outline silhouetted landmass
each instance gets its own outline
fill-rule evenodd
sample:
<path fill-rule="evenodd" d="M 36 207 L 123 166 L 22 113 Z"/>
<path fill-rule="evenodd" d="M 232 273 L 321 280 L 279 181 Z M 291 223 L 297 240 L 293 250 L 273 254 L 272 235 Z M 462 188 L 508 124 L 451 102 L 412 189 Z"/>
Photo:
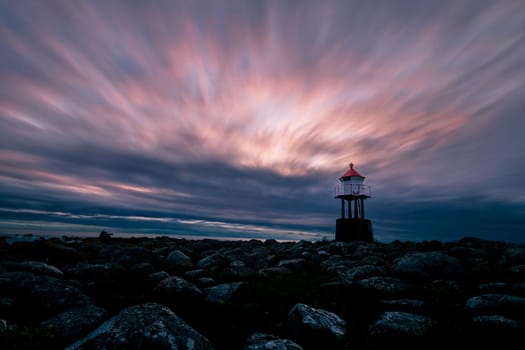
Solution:
<path fill-rule="evenodd" d="M 313 242 L 191 240 L 170 238 L 120 238 L 104 232 L 99 238 L 41 238 L 30 241 L 11 241 L 0 237 L 0 349 L 251 349 L 344 349 L 427 348 L 465 347 L 471 349 L 505 347 L 525 341 L 525 245 L 469 238 L 451 242 L 428 241 L 380 243 L 318 241 Z"/>

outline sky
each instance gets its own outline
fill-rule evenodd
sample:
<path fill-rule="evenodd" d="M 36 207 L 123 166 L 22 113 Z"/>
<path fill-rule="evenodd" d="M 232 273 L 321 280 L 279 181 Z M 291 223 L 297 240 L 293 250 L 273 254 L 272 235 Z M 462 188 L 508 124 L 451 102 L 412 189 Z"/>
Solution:
<path fill-rule="evenodd" d="M 372 197 L 364 203 L 377 241 L 456 240 L 466 236 L 525 243 L 525 0 L 483 1 L 397 1 L 138 1 L 128 0 L 58 1 L 0 0 L 0 233 L 92 234 L 105 230 L 115 233 L 168 234 L 188 236 L 297 240 L 333 239 L 340 202 L 334 198 L 333 187 L 352 161 L 372 188 Z"/>

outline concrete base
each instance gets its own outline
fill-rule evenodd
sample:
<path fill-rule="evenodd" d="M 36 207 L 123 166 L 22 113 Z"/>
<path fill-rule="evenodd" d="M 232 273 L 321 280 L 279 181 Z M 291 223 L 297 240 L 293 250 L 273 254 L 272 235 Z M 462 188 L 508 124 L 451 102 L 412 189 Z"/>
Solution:
<path fill-rule="evenodd" d="M 335 240 L 338 241 L 345 242 L 356 241 L 356 240 L 368 242 L 373 242 L 372 222 L 368 219 L 352 219 L 340 218 L 336 220 L 336 231 Z"/>

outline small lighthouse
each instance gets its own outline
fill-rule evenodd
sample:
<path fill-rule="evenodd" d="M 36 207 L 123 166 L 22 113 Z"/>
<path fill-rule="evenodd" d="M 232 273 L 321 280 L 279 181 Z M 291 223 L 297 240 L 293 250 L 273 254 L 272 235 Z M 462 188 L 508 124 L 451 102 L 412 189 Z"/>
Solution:
<path fill-rule="evenodd" d="M 341 199 L 341 217 L 336 220 L 336 227 L 335 240 L 345 242 L 353 241 L 357 240 L 369 242 L 373 242 L 372 224 L 370 220 L 365 218 L 365 208 L 364 204 L 366 199 L 371 197 L 371 191 L 370 186 L 364 184 L 364 177 L 354 169 L 352 162 L 349 169 L 339 178 L 339 182 L 334 189 L 335 198 Z M 347 205 L 347 212 L 345 209 L 345 201 Z"/>

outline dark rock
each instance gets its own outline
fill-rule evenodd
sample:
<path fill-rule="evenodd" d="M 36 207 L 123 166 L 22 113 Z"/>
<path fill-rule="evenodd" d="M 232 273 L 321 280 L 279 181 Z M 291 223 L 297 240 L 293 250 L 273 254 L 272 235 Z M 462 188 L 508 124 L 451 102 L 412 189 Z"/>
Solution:
<path fill-rule="evenodd" d="M 519 321 L 500 315 L 478 315 L 472 317 L 469 321 L 463 328 L 460 334 L 465 340 L 464 343 L 477 348 L 511 348 L 524 341 L 524 328 Z"/>
<path fill-rule="evenodd" d="M 267 249 L 263 247 L 259 247 L 248 253 L 245 255 L 244 260 L 247 265 L 255 269 L 260 269 L 264 268 L 269 267 L 275 263 L 276 257 L 275 255 L 271 255 Z"/>
<path fill-rule="evenodd" d="M 504 264 L 513 265 L 525 264 L 525 247 L 521 247 L 515 246 L 517 247 L 510 247 L 504 250 L 502 259 Z"/>
<path fill-rule="evenodd" d="M 57 240 L 50 240 L 39 239 L 41 240 L 26 242 L 14 242 L 11 247 L 11 251 L 15 254 L 23 256 L 27 260 L 45 261 L 53 264 L 56 262 L 75 262 L 81 260 L 82 257 L 78 250 L 63 243 Z"/>
<path fill-rule="evenodd" d="M 518 277 L 525 279 L 525 264 L 521 265 L 515 265 L 510 267 L 510 271 Z"/>
<path fill-rule="evenodd" d="M 151 263 L 145 262 L 141 263 L 137 263 L 133 265 L 129 268 L 129 272 L 132 274 L 140 276 L 144 276 L 152 274 L 154 271 L 154 267 Z"/>
<path fill-rule="evenodd" d="M 376 276 L 356 281 L 355 284 L 374 293 L 379 295 L 392 296 L 407 294 L 410 290 L 410 286 L 404 282 L 397 278 L 380 276 Z"/>
<path fill-rule="evenodd" d="M 267 334 L 259 333 L 255 333 L 248 337 L 246 342 L 246 346 L 243 350 L 303 350 L 303 348 L 296 343 L 288 339 L 281 339 L 276 336 Z"/>
<path fill-rule="evenodd" d="M 16 303 L 32 310 L 35 315 L 43 313 L 48 315 L 75 307 L 83 306 L 92 304 L 92 301 L 83 293 L 78 289 L 65 281 L 46 275 L 36 275 L 29 272 L 8 272 L 0 275 L 0 290 L 3 295 L 14 299 Z"/>
<path fill-rule="evenodd" d="M 176 276 L 172 276 L 165 279 L 159 282 L 159 284 L 155 287 L 154 292 L 157 293 L 163 297 L 171 298 L 175 298 L 174 300 L 180 301 L 186 303 L 193 303 L 197 302 L 201 300 L 203 296 L 203 292 L 197 287 L 193 283 L 189 282 L 182 278 Z"/>
<path fill-rule="evenodd" d="M 472 317 L 472 323 L 477 326 L 482 326 L 479 328 L 487 329 L 496 326 L 496 329 L 501 329 L 518 330 L 520 329 L 520 325 L 518 321 L 499 315 L 483 315 L 477 316 Z"/>
<path fill-rule="evenodd" d="M 312 242 L 302 240 L 298 242 L 293 244 L 287 251 L 286 256 L 287 259 L 293 260 L 297 258 L 301 258 L 303 257 L 303 253 L 308 252 L 308 254 L 312 246 Z"/>
<path fill-rule="evenodd" d="M 99 235 L 99 240 L 104 243 L 110 242 L 112 234 L 105 231 L 101 231 Z"/>
<path fill-rule="evenodd" d="M 215 280 L 213 278 L 207 277 L 201 277 L 197 279 L 198 286 L 199 285 L 203 287 L 207 287 L 212 285 L 215 284 Z"/>
<path fill-rule="evenodd" d="M 31 272 L 37 274 L 43 274 L 57 277 L 61 277 L 64 273 L 56 267 L 42 262 L 34 261 L 27 261 L 15 262 L 7 261 L 5 262 L 1 262 L 0 266 L 6 270 L 11 271 L 26 271 Z"/>
<path fill-rule="evenodd" d="M 241 294 L 243 287 L 247 284 L 244 282 L 237 282 L 233 283 L 226 283 L 210 287 L 204 289 L 204 293 L 205 301 L 209 303 L 216 304 L 224 304 L 230 302 Z"/>
<path fill-rule="evenodd" d="M 72 278 L 83 280 L 100 280 L 112 278 L 116 276 L 124 271 L 124 267 L 122 265 L 114 263 L 93 264 L 85 263 L 80 263 L 70 268 L 65 271 L 66 275 Z"/>
<path fill-rule="evenodd" d="M 66 350 L 86 349 L 169 349 L 192 350 L 212 350 L 213 347 L 209 340 L 186 323 L 168 308 L 157 303 L 147 303 L 126 308 L 110 319 L 85 337 L 67 347 Z"/>
<path fill-rule="evenodd" d="M 288 315 L 289 324 L 293 335 L 293 339 L 297 339 L 300 344 L 308 344 L 308 347 L 316 348 L 325 347 L 329 348 L 333 346 L 340 346 L 345 335 L 347 327 L 346 322 L 336 314 L 323 309 L 314 308 L 302 303 L 297 303 L 290 311 Z"/>
<path fill-rule="evenodd" d="M 89 332 L 102 322 L 103 314 L 116 315 L 130 306 L 153 301 L 171 308 L 214 343 L 218 349 L 301 347 L 307 350 L 377 349 L 399 347 L 404 349 L 458 347 L 482 349 L 494 346 L 504 348 L 525 342 L 525 274 L 524 245 L 468 238 L 453 242 L 426 241 L 381 243 L 316 241 L 308 242 L 189 240 L 166 237 L 111 238 L 107 243 L 96 238 L 40 239 L 35 236 L 18 243 L 0 239 L 0 300 L 0 348 L 23 350 L 42 348 L 60 349 Z M 336 315 L 346 322 L 343 336 L 336 336 L 329 330 L 313 330 L 306 325 L 317 320 L 313 315 L 304 322 L 289 320 L 290 310 L 298 303 Z M 156 347 L 157 343 L 141 333 L 148 323 L 139 326 L 137 320 L 136 332 L 120 348 Z M 104 337 L 111 339 L 103 328 L 93 347 L 119 348 L 113 345 L 101 345 Z M 249 344 L 245 340 L 255 332 L 264 332 Z M 169 337 L 167 331 L 157 338 Z"/>
<path fill-rule="evenodd" d="M 343 270 L 338 273 L 341 282 L 349 284 L 356 280 L 363 279 L 371 277 L 383 276 L 385 274 L 385 270 L 383 267 L 379 267 L 374 265 L 363 265 L 359 266 L 349 269 L 351 270 Z"/>
<path fill-rule="evenodd" d="M 0 294 L 3 304 L 0 308 L 1 316 L 8 326 L 4 337 L 0 337 L 0 347 L 7 349 L 61 348 L 63 345 L 93 328 L 101 322 L 105 312 L 102 308 L 96 306 L 92 299 L 68 282 L 46 275 L 35 275 L 29 272 L 8 272 L 0 275 Z"/>
<path fill-rule="evenodd" d="M 475 296 L 468 299 L 465 304 L 466 308 L 476 313 L 486 313 L 506 315 L 525 315 L 525 298 L 506 294 L 482 294 L 484 295 Z"/>
<path fill-rule="evenodd" d="M 225 267 L 229 262 L 227 258 L 218 253 L 216 253 L 205 257 L 200 260 L 196 263 L 197 268 L 206 269 L 212 269 L 221 267 Z"/>
<path fill-rule="evenodd" d="M 168 255 L 165 260 L 168 268 L 176 270 L 187 269 L 191 268 L 194 264 L 191 258 L 189 257 L 181 251 L 179 250 L 172 250 Z"/>
<path fill-rule="evenodd" d="M 525 282 L 517 283 L 495 282 L 490 282 L 488 283 L 484 283 L 479 286 L 479 290 L 484 294 L 508 294 L 518 296 L 525 297 Z"/>
<path fill-rule="evenodd" d="M 55 315 L 44 321 L 39 326 L 56 339 L 60 339 L 60 342 L 70 342 L 84 335 L 102 323 L 106 315 L 106 311 L 103 309 L 93 304 L 89 304 L 85 306 L 73 308 Z"/>
<path fill-rule="evenodd" d="M 392 300 L 381 300 L 381 304 L 392 310 L 399 311 L 415 312 L 416 313 L 420 312 L 425 306 L 425 302 L 420 300 L 414 299 L 396 299 Z"/>
<path fill-rule="evenodd" d="M 185 272 L 184 275 L 185 277 L 190 278 L 198 278 L 206 276 L 209 276 L 209 271 L 205 269 L 196 269 L 194 270 L 190 270 Z"/>
<path fill-rule="evenodd" d="M 369 327 L 369 337 L 382 338 L 401 337 L 422 337 L 429 334 L 431 330 L 435 325 L 435 321 L 428 317 L 416 314 L 401 312 L 386 312 L 381 315 L 380 319 Z"/>
<path fill-rule="evenodd" d="M 286 268 L 292 271 L 297 270 L 304 266 L 305 263 L 305 259 L 301 258 L 296 258 L 294 259 L 281 260 L 277 266 Z"/>
<path fill-rule="evenodd" d="M 105 244 L 101 246 L 98 252 L 99 255 L 102 259 L 128 267 L 136 263 L 143 262 L 152 262 L 148 260 L 151 259 L 153 252 L 141 246 L 130 245 L 126 244 L 120 244 L 116 241 L 113 241 L 109 244 Z"/>
<path fill-rule="evenodd" d="M 148 275 L 148 280 L 152 282 L 156 282 L 157 283 L 171 276 L 166 272 L 164 271 L 157 271 L 159 272 L 152 273 Z"/>
<path fill-rule="evenodd" d="M 268 267 L 270 268 L 266 268 L 260 269 L 257 273 L 258 275 L 264 277 L 271 277 L 276 276 L 287 275 L 292 274 L 292 271 L 284 267 Z"/>
<path fill-rule="evenodd" d="M 463 274 L 464 270 L 463 263 L 458 259 L 441 252 L 418 252 L 416 253 L 411 253 L 395 260 L 393 267 L 394 272 L 402 276 L 411 277 L 417 279 L 446 278 L 453 279 Z"/>
<path fill-rule="evenodd" d="M 220 274 L 220 280 L 225 282 L 245 280 L 250 278 L 257 274 L 254 270 L 248 267 L 244 266 L 231 266 L 223 269 Z"/>

